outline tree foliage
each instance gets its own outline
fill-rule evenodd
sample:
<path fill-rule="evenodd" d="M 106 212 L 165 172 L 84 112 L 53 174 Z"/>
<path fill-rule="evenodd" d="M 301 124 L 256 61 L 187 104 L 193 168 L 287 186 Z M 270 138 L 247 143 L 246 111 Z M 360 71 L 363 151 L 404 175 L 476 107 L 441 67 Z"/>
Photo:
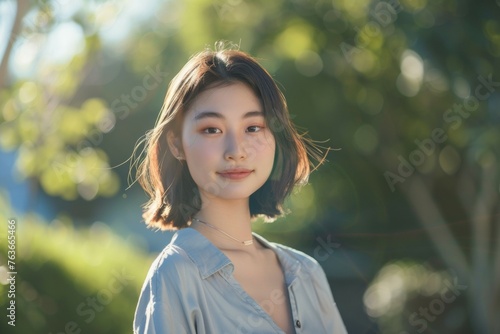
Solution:
<path fill-rule="evenodd" d="M 95 223 L 89 228 L 75 228 L 70 218 L 61 216 L 49 224 L 35 215 L 16 215 L 16 219 L 6 215 L 12 213 L 2 196 L 0 200 L 0 219 L 4 222 L 11 220 L 15 221 L 15 256 L 10 263 L 15 263 L 15 299 L 6 296 L 11 284 L 5 284 L 6 274 L 9 270 L 7 264 L 7 243 L 2 242 L 0 248 L 0 295 L 0 306 L 6 310 L 11 300 L 15 300 L 15 328 L 3 320 L 0 324 L 0 328 L 3 333 L 52 333 L 89 332 L 101 334 L 130 333 L 135 309 L 141 287 L 149 265 L 152 259 L 144 254 L 143 250 L 132 246 L 112 233 L 104 223 Z M 0 236 L 7 241 L 7 224 L 1 224 Z"/>
<path fill-rule="evenodd" d="M 124 176 L 109 167 L 126 159 L 138 137 L 153 125 L 167 83 L 191 54 L 219 40 L 230 40 L 257 57 L 283 87 L 294 122 L 307 129 L 314 139 L 331 139 L 328 145 L 342 150 L 330 152 L 329 163 L 312 176 L 311 185 L 289 202 L 297 216 L 287 219 L 298 224 L 266 226 L 261 229 L 280 236 L 285 229 L 297 244 L 314 244 L 313 230 L 323 233 L 340 232 L 349 247 L 367 252 L 374 250 L 373 261 L 380 265 L 397 257 L 435 258 L 435 267 L 454 269 L 459 279 L 472 287 L 466 291 L 474 332 L 481 333 L 499 331 L 500 324 L 491 315 L 498 313 L 500 283 L 500 232 L 498 218 L 500 135 L 498 131 L 500 96 L 499 58 L 500 54 L 500 7 L 497 2 L 402 0 L 325 1 L 197 0 L 154 2 L 148 16 L 123 25 L 118 18 L 127 10 L 115 1 L 103 1 L 94 6 L 86 4 L 64 19 L 60 19 L 63 5 L 57 1 L 34 3 L 19 0 L 10 43 L 2 59 L 0 73 L 6 74 L 16 49 L 25 44 L 43 46 L 43 38 L 68 20 L 81 27 L 84 42 L 72 58 L 63 64 L 37 60 L 29 77 L 2 76 L 0 142 L 3 148 L 18 150 L 17 167 L 21 174 L 32 179 L 48 194 L 69 199 L 80 197 L 87 199 L 115 195 Z M 419 229 L 420 225 L 429 237 L 418 240 L 390 237 L 396 232 Z M 110 39 L 109 34 L 122 29 L 128 27 L 125 38 Z M 146 89 L 147 78 L 156 78 L 155 88 Z"/>

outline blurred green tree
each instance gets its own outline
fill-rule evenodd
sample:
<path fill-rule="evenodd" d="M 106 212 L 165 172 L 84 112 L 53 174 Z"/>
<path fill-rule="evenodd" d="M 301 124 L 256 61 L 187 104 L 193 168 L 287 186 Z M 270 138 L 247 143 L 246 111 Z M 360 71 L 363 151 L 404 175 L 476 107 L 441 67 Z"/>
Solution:
<path fill-rule="evenodd" d="M 88 332 L 100 334 L 130 333 L 134 313 L 140 290 L 151 259 L 140 248 L 132 246 L 116 235 L 103 223 L 96 222 L 91 227 L 78 229 L 72 225 L 72 219 L 61 216 L 49 224 L 33 214 L 11 217 L 12 212 L 2 195 L 0 199 L 0 218 L 1 222 L 15 221 L 15 256 L 10 263 L 14 263 L 15 279 L 15 298 L 8 297 L 7 292 L 10 286 L 5 279 L 13 277 L 6 274 L 12 271 L 7 265 L 8 243 L 2 242 L 0 246 L 0 307 L 6 311 L 11 300 L 15 300 L 15 328 L 6 321 L 1 321 L 0 326 L 1 333 L 67 333 Z M 0 228 L 0 236 L 7 241 L 7 223 L 1 223 Z"/>
<path fill-rule="evenodd" d="M 47 194 L 69 200 L 79 197 L 90 200 L 98 196 L 112 196 L 119 190 L 119 179 L 114 171 L 110 168 L 107 153 L 96 146 L 102 141 L 102 136 L 113 128 L 116 118 L 106 101 L 98 97 L 81 95 L 87 73 L 92 65 L 92 58 L 101 47 L 99 37 L 94 33 L 88 33 L 82 41 L 81 52 L 76 52 L 67 62 L 59 63 L 43 56 L 42 45 L 49 33 L 54 31 L 62 22 L 57 19 L 58 1 L 41 1 L 33 3 L 21 0 L 16 2 L 15 16 L 6 47 L 0 62 L 0 107 L 2 111 L 0 118 L 0 146 L 5 150 L 18 150 L 16 166 L 21 177 L 32 179 L 35 186 L 39 184 Z M 9 70 L 18 64 L 9 66 L 14 54 L 18 57 L 25 52 L 24 57 L 32 58 L 31 71 L 27 76 L 11 76 Z M 91 15 L 87 14 L 86 21 L 78 22 L 84 26 L 88 25 Z"/>
<path fill-rule="evenodd" d="M 149 69 L 160 68 L 165 84 L 190 54 L 219 40 L 233 41 L 257 57 L 284 87 L 293 119 L 318 139 L 332 138 L 332 146 L 343 148 L 331 154 L 332 162 L 312 176 L 312 185 L 289 201 L 296 215 L 286 218 L 292 223 L 257 227 L 282 239 L 284 229 L 296 245 L 314 245 L 314 232 L 343 232 L 343 239 L 350 247 L 374 252 L 373 259 L 379 266 L 396 257 L 432 258 L 435 253 L 441 258 L 433 265 L 453 269 L 460 281 L 466 283 L 472 330 L 478 334 L 500 331 L 500 320 L 495 317 L 500 308 L 500 239 L 498 194 L 499 188 L 499 104 L 500 8 L 497 2 L 402 0 L 325 1 L 199 0 L 156 2 L 147 20 L 135 24 L 122 43 L 107 45 L 98 26 L 107 21 L 86 6 L 68 19 L 82 27 L 85 43 L 81 51 L 65 64 L 38 67 L 37 75 L 27 79 L 8 79 L 7 70 L 17 35 L 25 44 L 24 29 L 44 35 L 61 23 L 52 13 L 57 12 L 57 2 L 31 3 L 19 0 L 10 40 L 0 65 L 2 119 L 0 141 L 4 148 L 18 149 L 18 169 L 50 194 L 70 199 L 79 196 L 89 199 L 116 193 L 119 179 L 108 167 L 113 159 L 120 160 L 138 138 L 128 134 L 151 127 L 162 100 L 155 91 L 149 92 L 138 102 L 125 99 L 135 91 L 122 83 L 132 81 L 140 86 Z M 94 91 L 83 73 L 112 71 L 109 62 L 99 63 L 109 48 L 117 48 L 112 63 L 119 63 L 118 74 L 99 92 Z M 428 240 L 419 243 L 407 238 L 374 239 L 373 233 L 393 234 L 416 228 L 418 223 L 427 231 Z M 119 116 L 140 108 L 142 112 L 134 113 L 101 143 L 87 146 L 92 133 L 106 133 Z M 113 1 L 103 1 L 112 14 L 120 10 Z M 26 25 L 26 16 L 36 25 Z"/>

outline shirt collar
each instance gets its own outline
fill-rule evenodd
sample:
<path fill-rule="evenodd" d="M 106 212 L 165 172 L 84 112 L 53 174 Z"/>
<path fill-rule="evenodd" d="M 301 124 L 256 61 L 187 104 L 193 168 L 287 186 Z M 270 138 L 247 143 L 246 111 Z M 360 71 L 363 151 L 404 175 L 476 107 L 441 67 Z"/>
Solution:
<path fill-rule="evenodd" d="M 222 271 L 226 275 L 233 274 L 234 266 L 228 257 L 214 245 L 204 236 L 193 228 L 184 228 L 176 232 L 172 239 L 171 244 L 182 248 L 198 268 L 203 279 L 205 279 L 218 271 Z M 252 235 L 266 247 L 274 251 L 277 255 L 283 269 L 285 275 L 285 279 L 288 285 L 293 281 L 301 267 L 300 262 L 292 257 L 288 256 L 284 250 L 271 243 L 261 236 L 255 233 Z"/>
<path fill-rule="evenodd" d="M 175 246 L 182 248 L 198 268 L 203 279 L 207 278 L 216 272 L 224 268 L 228 274 L 232 273 L 234 266 L 227 256 L 226 256 L 204 236 L 193 228 L 183 228 L 177 232 L 173 237 L 171 243 Z"/>
<path fill-rule="evenodd" d="M 274 251 L 276 254 L 279 260 L 284 273 L 285 278 L 285 282 L 287 285 L 291 284 L 298 274 L 301 269 L 301 265 L 300 261 L 289 255 L 288 256 L 287 252 L 283 249 L 288 247 L 280 245 L 270 242 L 261 236 L 255 233 L 253 233 L 256 239 L 257 239 L 266 247 Z"/>

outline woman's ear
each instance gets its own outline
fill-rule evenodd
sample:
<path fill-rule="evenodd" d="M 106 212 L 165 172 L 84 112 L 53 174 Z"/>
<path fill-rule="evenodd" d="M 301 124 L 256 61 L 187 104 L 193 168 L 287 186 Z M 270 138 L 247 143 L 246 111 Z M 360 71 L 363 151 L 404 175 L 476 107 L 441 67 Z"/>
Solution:
<path fill-rule="evenodd" d="M 184 159 L 183 155 L 182 144 L 180 138 L 175 136 L 174 132 L 172 131 L 168 131 L 167 134 L 167 142 L 169 146 L 170 150 L 174 157 L 178 159 L 179 160 Z"/>

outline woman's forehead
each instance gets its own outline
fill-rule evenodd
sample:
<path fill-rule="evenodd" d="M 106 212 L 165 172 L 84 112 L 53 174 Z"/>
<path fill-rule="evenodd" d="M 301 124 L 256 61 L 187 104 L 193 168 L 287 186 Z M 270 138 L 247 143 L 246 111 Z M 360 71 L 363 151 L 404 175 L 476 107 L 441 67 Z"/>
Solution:
<path fill-rule="evenodd" d="M 240 113 L 242 117 L 257 116 L 263 115 L 263 112 L 260 100 L 255 94 L 252 89 L 243 83 L 236 82 L 228 85 L 221 85 L 210 88 L 200 93 L 193 101 L 187 112 L 188 117 L 201 119 L 205 116 L 212 116 L 217 118 L 221 118 Z"/>

